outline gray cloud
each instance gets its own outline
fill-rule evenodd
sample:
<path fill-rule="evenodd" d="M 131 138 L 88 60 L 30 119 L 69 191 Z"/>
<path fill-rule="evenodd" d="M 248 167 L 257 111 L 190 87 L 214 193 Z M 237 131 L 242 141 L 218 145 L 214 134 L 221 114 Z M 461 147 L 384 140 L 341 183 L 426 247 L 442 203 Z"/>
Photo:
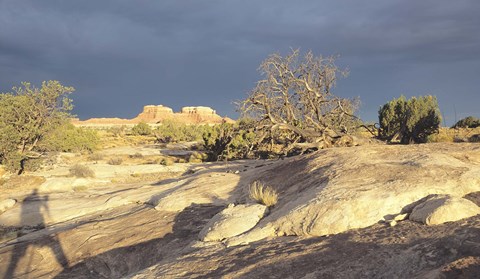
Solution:
<path fill-rule="evenodd" d="M 24 80 L 36 83 L 49 79 L 57 79 L 78 89 L 74 96 L 76 106 L 75 111 L 80 117 L 107 116 L 133 117 L 145 104 L 165 104 L 176 109 L 189 105 L 210 105 L 222 114 L 235 115 L 232 101 L 243 98 L 259 77 L 256 68 L 268 54 L 278 51 L 285 53 L 292 47 L 325 55 L 340 54 L 339 64 L 350 68 L 351 75 L 339 83 L 337 93 L 343 96 L 360 96 L 362 101 L 361 116 L 369 120 L 375 120 L 376 111 L 381 104 L 398 95 L 436 94 L 449 121 L 453 121 L 453 104 L 458 112 L 480 116 L 480 112 L 476 106 L 480 100 L 479 85 L 474 76 L 480 69 L 480 20 L 476 14 L 480 7 L 480 3 L 473 0 L 447 1 L 312 1 L 202 1 L 87 1 L 23 1 L 5 0 L 0 3 L 0 90 L 4 91 Z"/>

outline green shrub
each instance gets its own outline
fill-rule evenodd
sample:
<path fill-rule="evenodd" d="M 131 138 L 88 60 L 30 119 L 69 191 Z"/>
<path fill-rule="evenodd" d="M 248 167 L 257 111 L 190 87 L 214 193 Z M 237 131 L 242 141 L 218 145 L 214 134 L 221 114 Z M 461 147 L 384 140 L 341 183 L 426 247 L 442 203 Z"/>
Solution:
<path fill-rule="evenodd" d="M 110 158 L 107 162 L 109 165 L 121 165 L 123 163 L 123 159 L 120 157 L 114 157 Z"/>
<path fill-rule="evenodd" d="M 147 136 L 152 134 L 152 130 L 150 126 L 146 123 L 145 122 L 141 122 L 139 123 L 133 127 L 131 131 L 133 135 L 138 135 Z"/>
<path fill-rule="evenodd" d="M 441 120 L 437 99 L 433 96 L 413 97 L 409 100 L 402 96 L 391 101 L 381 107 L 379 111 L 379 116 L 380 130 L 379 137 L 388 141 L 394 141 L 399 140 L 402 144 L 415 143 L 422 143 L 427 142 L 429 135 L 438 132 Z"/>
<path fill-rule="evenodd" d="M 473 136 L 469 137 L 468 141 L 471 142 L 480 142 L 480 134 L 474 134 L 476 135 L 471 135 Z"/>
<path fill-rule="evenodd" d="M 209 157 L 206 154 L 198 152 L 193 152 L 188 158 L 188 162 L 191 163 L 200 163 L 207 159 Z"/>
<path fill-rule="evenodd" d="M 475 128 L 480 127 L 480 119 L 477 118 L 472 116 L 469 116 L 465 118 L 458 121 L 452 128 Z"/>
<path fill-rule="evenodd" d="M 257 157 L 263 150 L 256 148 L 259 141 L 258 137 L 254 130 L 254 123 L 247 120 L 240 120 L 235 124 L 222 123 L 209 128 L 203 135 L 204 147 L 208 155 L 208 160 L 213 161 L 228 159 L 241 159 Z"/>
<path fill-rule="evenodd" d="M 164 143 L 185 142 L 198 141 L 202 141 L 202 136 L 205 130 L 210 128 L 208 125 L 189 125 L 173 120 L 164 120 L 161 126 L 157 127 L 154 132 L 157 142 Z"/>
<path fill-rule="evenodd" d="M 30 158 L 26 159 L 21 153 L 14 151 L 13 152 L 7 153 L 3 161 L 4 166 L 7 171 L 14 173 L 18 172 L 19 170 L 28 171 L 35 171 L 39 169 L 42 165 L 44 157 L 34 158 Z"/>
<path fill-rule="evenodd" d="M 39 142 L 39 149 L 46 151 L 73 152 L 92 152 L 96 150 L 98 146 L 100 139 L 98 135 L 97 131 L 80 127 L 76 127 L 70 123 L 65 123 L 58 127 L 50 133 L 43 139 Z"/>
<path fill-rule="evenodd" d="M 72 102 L 69 96 L 75 88 L 62 86 L 59 81 L 48 81 L 42 83 L 42 87 L 38 88 L 27 82 L 22 83 L 22 86 L 13 88 L 14 92 L 4 93 L 0 93 L 0 162 L 8 166 L 19 174 L 23 172 L 31 159 L 40 157 L 44 154 L 39 146 L 41 142 L 56 129 L 71 117 L 70 112 L 73 107 Z M 10 158 L 14 161 L 9 162 Z"/>
<path fill-rule="evenodd" d="M 125 125 L 120 125 L 122 126 L 113 126 L 107 129 L 107 132 L 111 133 L 112 135 L 116 137 L 123 136 L 125 135 L 127 128 Z"/>
<path fill-rule="evenodd" d="M 73 165 L 69 170 L 71 176 L 73 176 L 81 178 L 95 177 L 95 174 L 93 170 L 87 166 L 85 165 L 75 164 L 77 165 Z"/>

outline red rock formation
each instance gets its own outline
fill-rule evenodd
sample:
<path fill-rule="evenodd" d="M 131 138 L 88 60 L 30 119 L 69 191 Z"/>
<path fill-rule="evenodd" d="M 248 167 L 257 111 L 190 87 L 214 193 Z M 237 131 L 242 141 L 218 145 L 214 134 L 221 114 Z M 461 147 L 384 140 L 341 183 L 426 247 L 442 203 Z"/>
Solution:
<path fill-rule="evenodd" d="M 142 122 L 153 124 L 161 123 L 163 121 L 169 119 L 187 124 L 216 124 L 224 122 L 230 123 L 235 122 L 229 118 L 223 118 L 216 114 L 216 111 L 209 107 L 204 107 L 200 106 L 196 107 L 183 107 L 179 113 L 174 113 L 171 108 L 161 105 L 148 105 L 143 107 L 143 111 L 136 117 L 132 119 L 108 118 L 94 118 L 82 121 L 78 119 L 72 119 L 72 123 L 77 126 L 99 126 L 122 125 L 133 125 Z"/>
<path fill-rule="evenodd" d="M 143 111 L 133 120 L 137 120 L 142 121 L 149 123 L 155 123 L 163 121 L 163 120 L 173 118 L 174 114 L 172 109 L 168 107 L 166 107 L 162 105 L 154 106 L 156 105 L 146 105 L 148 106 L 144 106 Z"/>

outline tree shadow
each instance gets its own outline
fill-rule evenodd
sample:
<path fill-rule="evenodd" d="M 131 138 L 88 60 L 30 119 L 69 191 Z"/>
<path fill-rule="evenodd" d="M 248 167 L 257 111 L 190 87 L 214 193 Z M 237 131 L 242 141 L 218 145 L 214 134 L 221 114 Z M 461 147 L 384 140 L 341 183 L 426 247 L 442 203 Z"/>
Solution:
<path fill-rule="evenodd" d="M 208 204 L 192 204 L 175 216 L 172 232 L 162 237 L 128 246 L 113 249 L 108 251 L 86 259 L 71 267 L 65 269 L 54 278 L 118 278 L 141 270 L 153 265 L 166 258 L 174 258 L 177 256 L 172 254 L 188 246 L 191 242 L 196 240 L 200 231 L 212 217 L 224 208 L 223 206 L 216 206 Z"/>
<path fill-rule="evenodd" d="M 51 249 L 57 261 L 57 263 L 64 267 L 68 265 L 68 261 L 63 250 L 62 246 L 58 237 L 55 235 L 48 235 L 42 242 L 36 243 L 21 242 L 14 244 L 14 248 L 11 252 L 11 258 L 3 278 L 14 278 L 28 274 L 32 268 L 33 254 L 29 253 L 29 248 L 36 249 L 46 246 Z M 23 220 L 30 219 L 36 219 L 38 225 L 34 229 L 40 230 L 46 228 L 45 216 L 49 217 L 50 213 L 48 203 L 48 195 L 40 196 L 36 188 L 30 195 L 25 198 L 22 204 L 21 214 L 20 218 Z"/>

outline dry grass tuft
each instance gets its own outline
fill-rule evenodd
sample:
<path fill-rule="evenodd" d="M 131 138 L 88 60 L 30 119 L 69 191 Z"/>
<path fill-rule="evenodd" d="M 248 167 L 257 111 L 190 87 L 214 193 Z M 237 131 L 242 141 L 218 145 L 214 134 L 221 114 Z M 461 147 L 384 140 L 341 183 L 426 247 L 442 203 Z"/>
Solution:
<path fill-rule="evenodd" d="M 88 157 L 89 160 L 92 161 L 99 161 L 104 159 L 104 155 L 100 153 L 94 153 L 89 156 Z"/>
<path fill-rule="evenodd" d="M 95 174 L 93 170 L 87 166 L 78 164 L 74 165 L 69 169 L 70 174 L 73 176 L 83 178 L 91 177 L 95 177 Z"/>
<path fill-rule="evenodd" d="M 107 162 L 109 165 L 121 165 L 123 163 L 123 159 L 120 157 L 114 157 L 110 158 Z"/>
<path fill-rule="evenodd" d="M 267 207 L 271 207 L 275 205 L 277 203 L 278 199 L 278 194 L 271 186 L 267 186 L 263 183 L 259 181 L 255 181 L 250 185 L 249 190 L 249 195 L 251 199 L 261 204 L 263 204 L 267 206 Z"/>

